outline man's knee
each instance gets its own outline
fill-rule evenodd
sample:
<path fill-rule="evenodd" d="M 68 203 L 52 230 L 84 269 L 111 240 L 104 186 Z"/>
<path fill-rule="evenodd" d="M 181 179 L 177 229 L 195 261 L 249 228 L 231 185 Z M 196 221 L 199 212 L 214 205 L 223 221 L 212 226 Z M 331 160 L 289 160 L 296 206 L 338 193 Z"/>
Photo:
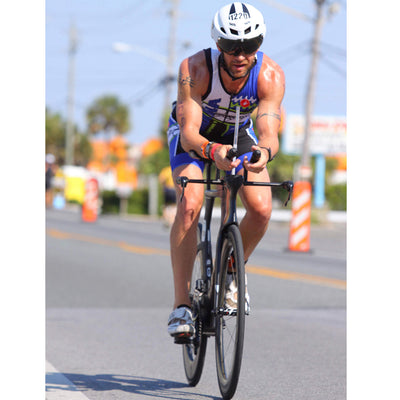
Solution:
<path fill-rule="evenodd" d="M 177 216 L 179 221 L 183 226 L 184 230 L 188 230 L 193 224 L 197 219 L 202 205 L 202 199 L 195 196 L 189 196 L 186 192 L 182 202 L 178 202 Z"/>
<path fill-rule="evenodd" d="M 271 217 L 272 209 L 272 205 L 267 203 L 263 203 L 259 202 L 261 203 L 254 204 L 246 210 L 251 219 L 255 221 L 255 223 L 264 225 L 268 223 Z"/>

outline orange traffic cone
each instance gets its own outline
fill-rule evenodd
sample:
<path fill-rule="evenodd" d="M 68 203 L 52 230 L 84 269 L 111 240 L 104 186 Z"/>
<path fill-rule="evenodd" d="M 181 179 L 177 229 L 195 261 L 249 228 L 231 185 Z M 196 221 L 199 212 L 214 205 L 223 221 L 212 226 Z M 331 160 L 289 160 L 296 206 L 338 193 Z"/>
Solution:
<path fill-rule="evenodd" d="M 292 251 L 308 252 L 310 249 L 310 235 L 311 213 L 311 183 L 307 181 L 299 181 L 294 183 L 292 207 L 292 217 L 290 225 L 289 250 Z"/>
<path fill-rule="evenodd" d="M 85 190 L 84 201 L 82 207 L 82 212 L 81 217 L 84 222 L 94 222 L 97 220 L 98 210 L 98 181 L 94 178 L 90 178 L 92 179 L 87 180 L 85 186 Z"/>

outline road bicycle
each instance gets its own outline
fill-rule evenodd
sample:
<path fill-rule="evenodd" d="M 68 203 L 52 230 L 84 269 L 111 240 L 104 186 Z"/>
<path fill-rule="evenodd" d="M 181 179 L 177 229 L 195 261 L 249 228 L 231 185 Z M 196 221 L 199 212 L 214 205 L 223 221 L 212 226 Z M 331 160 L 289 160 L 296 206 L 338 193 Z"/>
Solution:
<path fill-rule="evenodd" d="M 243 186 L 260 186 L 281 187 L 289 192 L 285 205 L 289 202 L 293 189 L 293 181 L 286 181 L 281 183 L 248 181 L 247 170 L 241 175 L 237 175 L 234 170 L 222 178 L 220 169 L 215 168 L 215 178 L 212 179 L 212 162 L 205 160 L 205 179 L 190 179 L 184 176 L 177 177 L 177 182 L 182 188 L 181 201 L 188 184 L 205 184 L 205 198 L 204 215 L 198 225 L 197 236 L 197 251 L 189 290 L 195 331 L 194 337 L 187 339 L 176 339 L 177 343 L 183 344 L 183 359 L 185 372 L 189 385 L 194 386 L 199 382 L 204 364 L 208 338 L 214 335 L 218 383 L 223 399 L 231 399 L 236 391 L 242 360 L 245 325 L 246 306 L 245 294 L 246 288 L 243 244 L 237 221 L 236 202 L 239 189 Z M 215 198 L 221 198 L 221 222 L 215 245 L 215 261 L 213 261 L 213 248 L 211 236 L 211 224 Z M 237 307 L 228 307 L 225 302 L 227 288 L 233 289 Z M 237 130 L 236 128 L 234 144 L 228 155 L 232 160 L 237 155 Z M 255 162 L 260 156 L 260 150 L 254 151 L 250 162 Z"/>

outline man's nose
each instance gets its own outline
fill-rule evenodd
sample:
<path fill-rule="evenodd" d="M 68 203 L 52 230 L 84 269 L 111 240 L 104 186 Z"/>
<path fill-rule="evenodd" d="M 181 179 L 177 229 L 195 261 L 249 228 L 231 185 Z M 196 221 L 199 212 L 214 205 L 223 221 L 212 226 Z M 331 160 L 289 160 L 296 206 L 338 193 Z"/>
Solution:
<path fill-rule="evenodd" d="M 241 55 L 244 56 L 244 52 L 242 48 L 240 47 L 238 48 L 234 51 L 233 56 L 238 57 Z"/>

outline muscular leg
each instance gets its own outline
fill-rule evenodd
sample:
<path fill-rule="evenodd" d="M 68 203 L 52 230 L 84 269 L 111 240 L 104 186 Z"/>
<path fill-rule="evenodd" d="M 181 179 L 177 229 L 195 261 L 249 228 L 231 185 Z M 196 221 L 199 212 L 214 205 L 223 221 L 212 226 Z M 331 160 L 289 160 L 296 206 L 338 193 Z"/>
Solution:
<path fill-rule="evenodd" d="M 240 195 L 242 202 L 246 209 L 246 213 L 240 224 L 240 229 L 242 237 L 244 250 L 244 259 L 247 260 L 258 244 L 266 232 L 270 218 L 272 209 L 272 197 L 270 187 L 256 186 L 245 186 L 241 188 Z M 258 174 L 249 172 L 248 177 L 248 181 L 258 181 L 269 182 L 269 177 L 267 169 Z"/>
<path fill-rule="evenodd" d="M 182 189 L 175 184 L 177 196 L 177 210 L 175 219 L 170 232 L 170 239 L 171 259 L 173 272 L 175 300 L 174 301 L 174 308 L 182 304 L 186 304 L 190 305 L 190 301 L 188 291 L 188 286 L 190 282 L 194 261 L 196 254 L 196 242 L 197 226 L 200 212 L 203 200 L 203 186 L 195 184 L 188 184 L 185 190 L 185 194 L 181 203 L 180 200 Z M 174 182 L 179 175 L 189 177 L 193 179 L 202 179 L 203 176 L 201 171 L 196 165 L 184 165 L 175 169 L 173 173 Z"/>

